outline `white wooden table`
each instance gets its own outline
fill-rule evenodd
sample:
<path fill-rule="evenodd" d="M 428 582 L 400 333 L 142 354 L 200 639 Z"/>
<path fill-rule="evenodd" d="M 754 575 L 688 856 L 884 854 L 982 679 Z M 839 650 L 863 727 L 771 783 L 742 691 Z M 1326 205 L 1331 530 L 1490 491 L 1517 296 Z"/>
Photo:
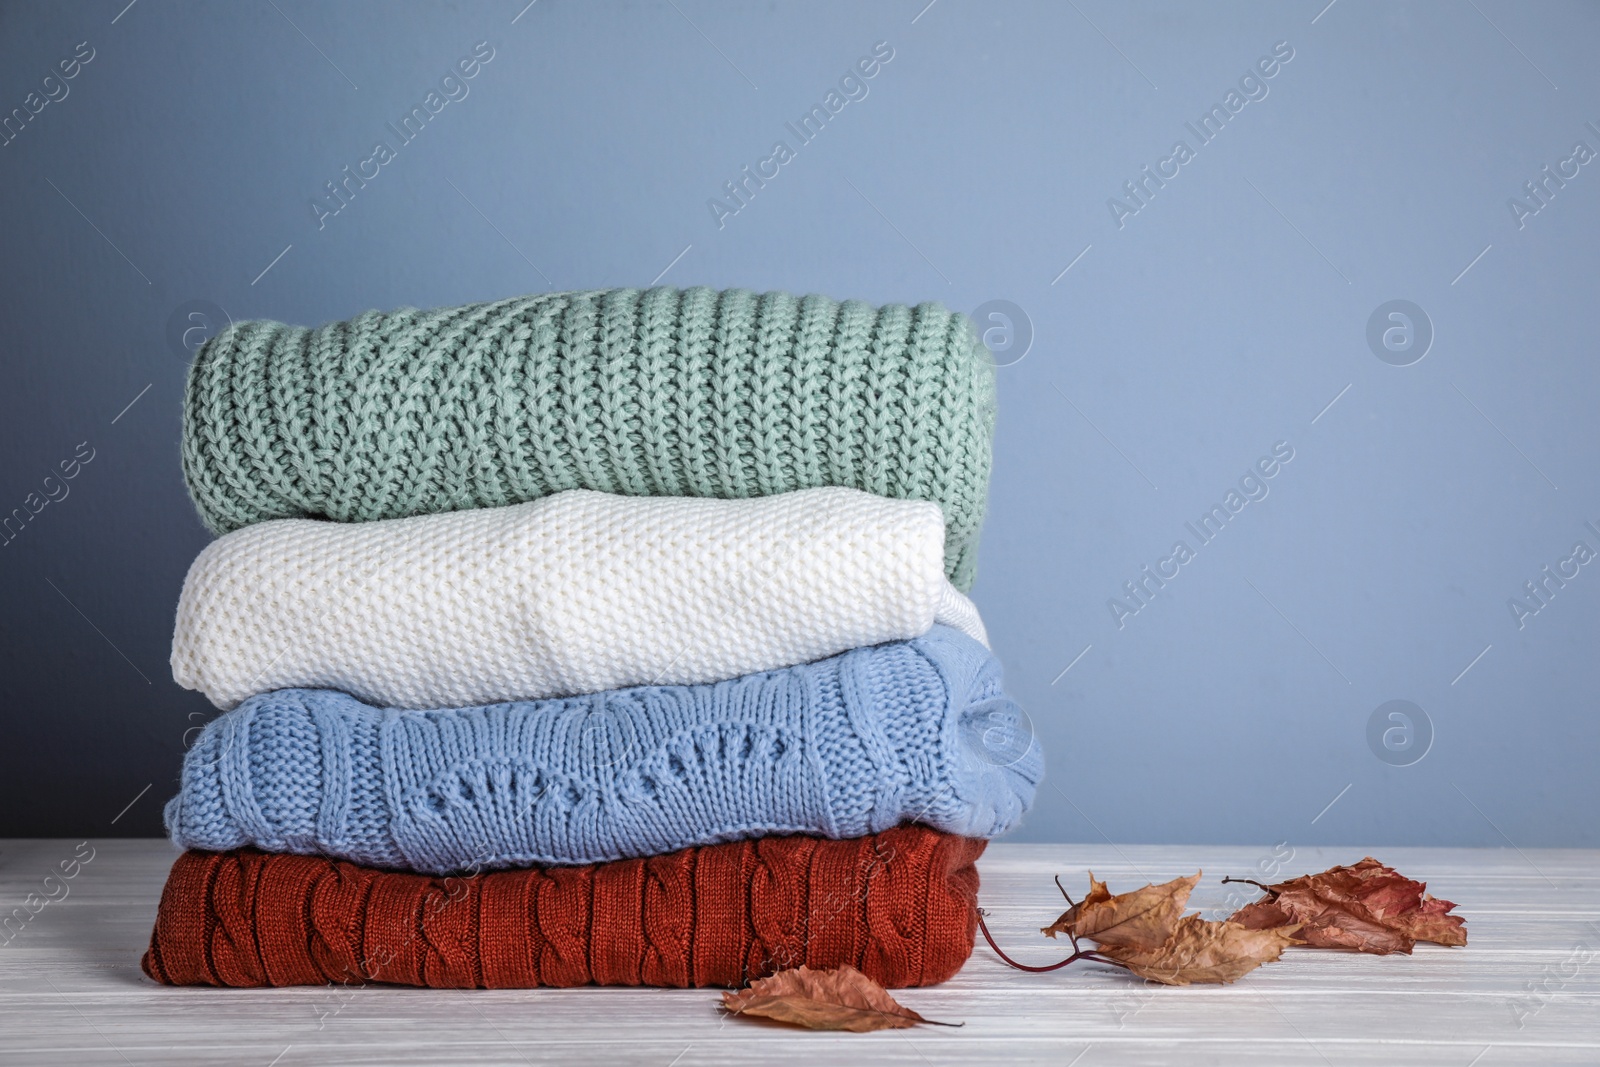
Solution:
<path fill-rule="evenodd" d="M 0 1064 L 232 1064 L 269 1067 L 321 1064 L 479 1064 L 594 1063 L 689 1067 L 700 1064 L 1041 1062 L 1076 1067 L 1135 1064 L 1420 1064 L 1471 1067 L 1541 1064 L 1600 1065 L 1600 851 L 1377 848 L 1379 857 L 1459 903 L 1471 936 L 1465 950 L 1420 946 L 1414 956 L 1371 957 L 1299 949 L 1228 987 L 1150 988 L 1111 968 L 1081 964 L 1040 976 L 1010 970 L 982 942 L 960 975 L 943 986 L 902 992 L 902 1001 L 932 1019 L 966 1022 L 963 1029 L 928 1028 L 864 1035 L 809 1033 L 719 1016 L 715 991 L 612 989 L 469 991 L 318 987 L 254 990 L 161 987 L 138 969 L 173 850 L 164 840 L 101 840 L 61 901 L 44 907 L 0 949 Z M 1078 889 L 1088 867 L 1118 890 L 1205 869 L 1192 904 L 1207 912 L 1224 904 L 1223 874 L 1249 875 L 1272 848 L 996 844 L 982 862 L 981 900 L 1001 945 L 1028 962 L 1050 962 L 1065 954 L 1036 932 L 1062 908 L 1051 875 Z M 0 915 L 19 905 L 77 845 L 65 839 L 0 841 Z M 1286 866 L 1290 876 L 1358 860 L 1363 849 L 1299 849 Z"/>

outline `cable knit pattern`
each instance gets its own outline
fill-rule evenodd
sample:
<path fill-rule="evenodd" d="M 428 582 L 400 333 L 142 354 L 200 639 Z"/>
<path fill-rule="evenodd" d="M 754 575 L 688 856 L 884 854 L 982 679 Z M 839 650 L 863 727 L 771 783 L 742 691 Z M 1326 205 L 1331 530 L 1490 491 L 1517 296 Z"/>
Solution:
<path fill-rule="evenodd" d="M 853 966 L 886 987 L 924 986 L 949 979 L 971 954 L 976 924 L 977 860 L 984 842 L 910 826 L 844 842 L 797 836 L 724 844 L 596 866 L 517 870 L 461 879 L 379 871 L 344 862 L 247 850 L 225 853 L 185 852 L 169 872 L 143 968 L 153 980 L 174 985 L 275 986 L 375 981 L 441 988 L 518 988 L 593 984 L 672 987 L 737 986 L 786 968 Z"/>
<path fill-rule="evenodd" d="M 175 680 L 229 709 L 253 694 L 294 687 L 340 689 L 372 704 L 409 708 L 441 708 L 589 693 L 635 685 L 705 683 L 816 660 L 856 647 L 922 635 L 938 620 L 985 641 L 978 613 L 942 574 L 943 522 L 933 503 L 890 500 L 849 488 L 823 487 L 756 499 L 638 498 L 575 489 L 526 504 L 357 524 L 282 519 L 237 530 L 207 546 L 191 567 L 180 598 L 171 661 Z"/>
<path fill-rule="evenodd" d="M 911 820 L 962 836 L 990 838 L 1012 827 L 1032 803 L 1043 761 L 1020 710 L 1002 691 L 999 664 L 981 645 L 949 627 L 937 626 L 925 637 L 850 651 L 828 660 L 703 686 L 633 688 L 574 698 L 436 711 L 379 710 L 332 691 L 286 690 L 259 696 L 208 724 L 185 757 L 181 791 L 166 807 L 167 830 L 178 846 L 219 851 L 251 845 L 272 851 L 323 854 L 371 865 L 434 873 L 538 864 L 576 864 L 654 855 L 685 847 L 772 834 L 809 833 L 834 838 L 859 837 Z"/>
<path fill-rule="evenodd" d="M 218 534 L 268 519 L 305 516 L 360 521 L 514 504 L 576 487 L 628 495 L 746 498 L 824 485 L 853 486 L 881 496 L 933 501 L 945 515 L 945 571 L 959 589 L 970 588 L 990 469 L 995 374 L 968 318 L 930 302 L 915 308 L 737 290 L 655 288 L 545 294 L 440 310 L 373 311 L 313 330 L 264 320 L 234 323 L 202 347 L 189 376 L 184 413 L 183 466 L 190 493 L 206 525 Z"/>

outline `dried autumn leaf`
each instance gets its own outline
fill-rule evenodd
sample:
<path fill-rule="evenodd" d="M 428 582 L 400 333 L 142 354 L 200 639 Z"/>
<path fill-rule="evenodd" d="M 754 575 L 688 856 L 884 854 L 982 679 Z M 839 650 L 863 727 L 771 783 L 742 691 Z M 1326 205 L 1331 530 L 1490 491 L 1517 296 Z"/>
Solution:
<path fill-rule="evenodd" d="M 1053 939 L 1060 932 L 1074 938 L 1089 937 L 1104 947 L 1116 946 L 1138 951 L 1158 950 L 1171 935 L 1201 874 L 1190 876 L 1112 896 L 1105 885 L 1090 874 L 1090 892 L 1084 899 L 1067 910 L 1050 926 L 1041 931 Z"/>
<path fill-rule="evenodd" d="M 1106 883 L 1097 880 L 1092 872 L 1089 872 L 1090 890 L 1084 899 L 1074 904 L 1055 921 L 1050 927 L 1042 928 L 1042 932 L 1054 939 L 1057 932 L 1066 932 L 1071 936 L 1085 910 L 1091 907 L 1102 905 L 1112 899 Z M 1059 887 L 1059 877 L 1057 883 Z"/>
<path fill-rule="evenodd" d="M 1272 928 L 1300 920 L 1302 924 L 1300 938 L 1307 947 L 1344 948 L 1373 954 L 1410 953 L 1414 945 L 1414 939 L 1388 926 L 1359 914 L 1360 908 L 1325 907 L 1310 894 L 1300 891 L 1290 891 L 1277 898 L 1254 902 L 1238 910 L 1229 920 L 1252 929 Z"/>
<path fill-rule="evenodd" d="M 757 980 L 744 990 L 723 992 L 722 1006 L 728 1013 L 759 1016 L 811 1029 L 859 1032 L 908 1028 L 924 1022 L 934 1025 L 961 1025 L 934 1022 L 899 1004 L 883 987 L 849 965 L 830 970 L 816 970 L 803 966 Z"/>
<path fill-rule="evenodd" d="M 1146 950 L 1102 944 L 1100 952 L 1126 966 L 1140 977 L 1166 985 L 1188 985 L 1194 983 L 1230 983 L 1264 963 L 1278 960 L 1284 948 L 1298 943 L 1295 934 L 1298 928 L 1292 925 L 1270 929 L 1250 929 L 1230 921 L 1208 921 L 1195 914 L 1180 919 L 1168 939 L 1158 947 Z"/>
<path fill-rule="evenodd" d="M 1409 879 L 1369 856 L 1355 865 L 1334 867 L 1324 872 L 1260 887 L 1269 895 L 1238 910 L 1230 920 L 1255 930 L 1297 923 L 1303 926 L 1298 936 L 1308 946 L 1352 949 L 1373 954 L 1410 953 L 1418 940 L 1454 946 L 1466 945 L 1465 919 L 1449 913 L 1456 905 L 1425 893 L 1426 884 Z"/>
<path fill-rule="evenodd" d="M 1434 897 L 1424 892 L 1419 907 L 1404 914 L 1405 929 L 1416 940 L 1454 947 L 1463 946 L 1468 942 L 1464 917 L 1448 914 L 1456 905 L 1452 902 Z"/>

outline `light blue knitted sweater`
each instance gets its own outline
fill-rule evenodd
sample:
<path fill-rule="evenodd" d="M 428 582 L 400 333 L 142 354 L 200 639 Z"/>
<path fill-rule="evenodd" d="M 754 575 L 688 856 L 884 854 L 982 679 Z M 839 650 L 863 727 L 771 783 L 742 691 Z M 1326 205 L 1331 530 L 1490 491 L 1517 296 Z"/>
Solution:
<path fill-rule="evenodd" d="M 963 836 L 990 837 L 1010 829 L 1030 805 L 1043 771 L 1042 755 L 1020 708 L 1003 694 L 999 664 L 981 644 L 942 624 L 921 638 L 858 649 L 822 661 L 706 685 L 636 687 L 587 696 L 433 711 L 375 709 L 337 691 L 290 689 L 259 695 L 208 724 L 184 760 L 181 792 L 166 806 L 167 831 L 181 847 L 223 851 L 251 844 L 272 851 L 326 854 L 364 864 L 438 874 L 540 864 L 579 864 L 659 854 L 694 845 L 787 832 L 854 838 L 912 820 Z"/>

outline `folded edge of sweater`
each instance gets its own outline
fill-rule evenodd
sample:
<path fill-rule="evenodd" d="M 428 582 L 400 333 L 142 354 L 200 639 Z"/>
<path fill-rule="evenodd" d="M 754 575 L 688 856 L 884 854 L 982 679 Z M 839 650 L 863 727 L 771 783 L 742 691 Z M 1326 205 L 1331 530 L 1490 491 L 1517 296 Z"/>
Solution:
<path fill-rule="evenodd" d="M 223 853 L 189 851 L 178 857 L 166 881 L 143 968 L 152 979 L 170 985 L 263 986 L 386 983 L 441 988 L 522 988 L 594 984 L 674 987 L 737 986 L 786 968 L 853 966 L 886 987 L 936 984 L 952 976 L 970 956 L 974 941 L 978 876 L 975 863 L 985 843 L 911 826 L 842 842 L 797 836 L 716 845 L 596 866 L 508 871 L 462 879 L 380 871 L 336 860 L 242 850 Z"/>
<path fill-rule="evenodd" d="M 432 711 L 377 709 L 333 691 L 286 690 L 257 697 L 208 724 L 185 757 L 181 790 L 165 809 L 169 835 L 181 847 L 219 851 L 253 845 L 270 851 L 328 855 L 368 865 L 434 873 L 540 864 L 577 864 L 653 855 L 689 846 L 775 834 L 808 833 L 833 838 L 858 837 L 913 820 L 961 836 L 991 838 L 1012 828 L 1030 806 L 1043 773 L 1043 756 L 1020 708 L 1004 695 L 999 663 L 982 645 L 949 627 L 937 626 L 922 638 L 861 648 L 822 661 L 707 685 L 624 689 L 581 697 Z"/>
<path fill-rule="evenodd" d="M 180 596 L 171 657 L 174 678 L 226 710 L 259 693 L 288 688 L 336 688 L 377 706 L 443 708 L 598 692 L 638 685 L 706 683 L 813 661 L 857 647 L 919 636 L 941 621 L 987 643 L 979 613 L 943 574 L 944 524 L 935 503 L 884 499 L 854 488 L 824 487 L 744 500 L 618 496 L 577 489 L 523 504 L 353 524 L 291 518 L 251 525 L 210 543 L 191 565 Z"/>

